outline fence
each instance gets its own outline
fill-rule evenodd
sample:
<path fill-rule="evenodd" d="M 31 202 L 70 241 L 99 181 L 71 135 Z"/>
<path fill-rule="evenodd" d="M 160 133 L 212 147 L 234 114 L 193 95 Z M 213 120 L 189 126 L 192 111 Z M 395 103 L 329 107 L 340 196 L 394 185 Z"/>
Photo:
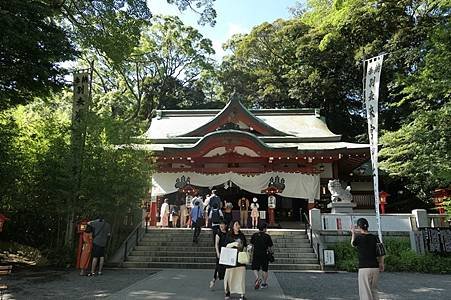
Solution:
<path fill-rule="evenodd" d="M 356 224 L 356 221 L 360 218 L 364 218 L 368 220 L 370 230 L 377 230 L 376 218 L 375 214 L 369 214 L 353 213 L 349 214 L 343 213 L 336 213 L 334 214 L 328 213 L 324 214 L 321 214 L 321 230 L 330 231 L 330 230 L 335 231 L 339 230 L 348 231 L 350 230 L 351 224 Z M 389 232 L 407 232 L 411 231 L 411 214 L 385 214 L 381 216 L 381 227 L 382 231 Z"/>

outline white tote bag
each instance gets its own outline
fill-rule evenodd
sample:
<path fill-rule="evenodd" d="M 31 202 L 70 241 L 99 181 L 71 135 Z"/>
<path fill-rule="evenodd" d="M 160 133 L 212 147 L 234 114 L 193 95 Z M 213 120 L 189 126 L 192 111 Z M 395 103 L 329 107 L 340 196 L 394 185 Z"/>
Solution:
<path fill-rule="evenodd" d="M 237 258 L 238 250 L 234 248 L 231 248 L 221 247 L 220 257 L 219 262 L 219 264 L 231 266 L 236 266 L 237 262 Z"/>

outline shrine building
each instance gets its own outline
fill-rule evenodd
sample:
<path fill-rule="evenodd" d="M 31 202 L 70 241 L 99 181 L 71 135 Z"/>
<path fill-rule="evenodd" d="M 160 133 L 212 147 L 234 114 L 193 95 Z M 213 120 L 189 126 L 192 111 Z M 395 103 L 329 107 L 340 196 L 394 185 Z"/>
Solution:
<path fill-rule="evenodd" d="M 261 211 L 266 211 L 269 193 L 276 197 L 276 221 L 300 221 L 302 211 L 320 206 L 330 198 L 327 186 L 329 179 L 340 179 L 345 187 L 349 184 L 358 210 L 374 207 L 374 201 L 371 178 L 362 166 L 369 158 L 369 148 L 367 144 L 350 143 L 341 141 L 341 135 L 331 133 L 318 109 L 248 109 L 234 96 L 222 110 L 158 110 L 152 119 L 150 127 L 145 134 L 138 139 L 140 148 L 151 152 L 155 167 L 152 177 L 151 202 L 160 202 L 163 197 L 174 203 L 182 204 L 187 195 L 197 192 L 201 195 L 207 195 L 213 187 L 222 199 L 233 203 L 234 210 L 238 210 L 237 200 L 242 197 L 250 199 L 257 198 Z"/>

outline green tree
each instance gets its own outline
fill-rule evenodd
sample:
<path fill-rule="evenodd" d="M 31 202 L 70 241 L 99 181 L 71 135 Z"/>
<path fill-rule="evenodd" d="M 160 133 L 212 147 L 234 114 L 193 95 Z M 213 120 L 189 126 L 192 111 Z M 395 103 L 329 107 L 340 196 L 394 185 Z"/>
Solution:
<path fill-rule="evenodd" d="M 70 123 L 71 93 L 56 96 L 52 103 L 57 105 L 50 106 L 40 99 L 31 104 L 2 112 L 0 120 L 0 130 L 2 137 L 13 138 L 2 144 L 1 153 L 7 160 L 0 160 L 1 180 L 0 210 L 11 218 L 5 237 L 41 249 L 64 249 L 63 244 L 67 222 L 67 200 L 71 195 L 72 189 L 70 163 Z M 115 230 L 123 223 L 124 212 L 137 207 L 144 196 L 149 185 L 150 164 L 147 159 L 148 154 L 134 149 L 128 146 L 134 134 L 129 126 L 122 121 L 104 117 L 92 113 L 89 120 L 88 133 L 84 157 L 80 200 L 77 204 L 75 213 L 77 221 L 83 218 L 91 218 L 100 213 L 110 220 Z"/>
<path fill-rule="evenodd" d="M 380 122 L 383 129 L 397 130 L 415 109 L 405 97 L 405 89 L 412 84 L 408 82 L 418 72 L 427 52 L 431 29 L 448 23 L 448 8 L 443 3 L 435 1 L 374 1 L 352 0 L 343 1 L 311 0 L 302 9 L 297 9 L 295 19 L 288 21 L 277 21 L 270 25 L 264 24 L 253 29 L 249 34 L 236 37 L 228 44 L 232 54 L 223 65 L 224 88 L 228 91 L 234 86 L 253 106 L 274 107 L 295 107 L 304 106 L 321 108 L 326 117 L 329 126 L 334 132 L 342 133 L 347 140 L 358 140 L 366 135 L 361 86 L 362 78 L 362 60 L 388 51 L 382 74 L 380 105 Z M 279 63 L 272 63 L 274 58 L 279 58 Z"/>
<path fill-rule="evenodd" d="M 397 131 L 385 133 L 382 139 L 384 147 L 380 153 L 382 159 L 381 166 L 383 169 L 388 171 L 391 176 L 404 178 L 408 178 L 407 188 L 412 191 L 420 198 L 424 200 L 429 200 L 433 190 L 439 187 L 448 187 L 451 183 L 451 124 L 449 121 L 451 118 L 451 103 L 448 103 L 437 110 L 429 111 L 422 111 L 415 113 L 411 122 L 405 124 Z"/>
<path fill-rule="evenodd" d="M 0 40 L 0 110 L 29 102 L 36 96 L 47 96 L 54 90 L 61 88 L 64 82 L 62 76 L 65 70 L 57 63 L 74 58 L 74 49 L 67 37 L 67 32 L 60 27 L 55 20 L 55 9 L 51 1 L 30 1 L 13 0 L 0 2 L 0 27 L 2 31 L 2 36 Z"/>
<path fill-rule="evenodd" d="M 400 101 L 408 103 L 416 110 L 398 130 L 385 133 L 382 139 L 383 147 L 381 154 L 382 162 L 381 167 L 394 177 L 405 178 L 408 183 L 408 188 L 420 198 L 426 201 L 430 199 L 432 191 L 437 188 L 447 188 L 451 183 L 451 165 L 450 161 L 451 153 L 450 115 L 451 111 L 451 74 L 446 65 L 451 58 L 450 29 L 448 24 L 438 24 L 432 28 L 425 44 L 425 54 L 424 59 L 418 66 L 417 72 L 405 79 L 404 88 L 401 93 L 403 97 Z"/>
<path fill-rule="evenodd" d="M 204 72 L 213 72 L 213 62 L 210 57 L 214 52 L 211 41 L 205 38 L 195 29 L 184 25 L 177 17 L 155 17 L 153 25 L 144 29 L 139 44 L 125 61 L 119 65 L 115 65 L 105 56 L 97 57 L 96 68 L 97 81 L 96 86 L 101 87 L 104 93 L 111 96 L 103 95 L 101 100 L 112 110 L 115 115 L 125 119 L 133 120 L 140 119 L 150 119 L 152 110 L 159 108 L 166 108 L 166 109 L 189 106 L 193 101 L 193 97 L 200 97 L 198 101 L 202 101 L 205 97 L 200 89 L 196 86 L 196 82 Z M 95 105 L 102 106 L 101 102 Z"/>
<path fill-rule="evenodd" d="M 232 51 L 232 55 L 224 59 L 220 76 L 225 92 L 229 94 L 235 91 L 244 96 L 244 101 L 252 106 L 268 108 L 275 107 L 298 107 L 300 102 L 290 96 L 287 76 L 296 60 L 296 49 L 297 39 L 306 32 L 308 28 L 295 20 L 286 21 L 278 20 L 271 24 L 264 23 L 254 28 L 248 35 L 236 35 L 226 44 L 226 48 Z"/>
<path fill-rule="evenodd" d="M 75 50 L 89 49 L 99 55 L 105 56 L 114 64 L 119 64 L 128 58 L 139 42 L 143 26 L 150 25 L 151 15 L 145 0 L 84 0 L 80 1 L 68 0 L 36 0 L 28 1 L 13 0 L 0 2 L 0 27 L 3 33 L 0 43 L 0 110 L 20 104 L 30 103 L 34 97 L 41 97 L 48 96 L 53 91 L 61 89 L 64 84 L 63 76 L 68 72 L 60 63 L 74 59 Z M 213 7 L 214 0 L 167 0 L 178 6 L 180 10 L 191 9 L 199 13 L 199 22 L 203 24 L 209 23 L 214 26 L 216 13 Z"/>

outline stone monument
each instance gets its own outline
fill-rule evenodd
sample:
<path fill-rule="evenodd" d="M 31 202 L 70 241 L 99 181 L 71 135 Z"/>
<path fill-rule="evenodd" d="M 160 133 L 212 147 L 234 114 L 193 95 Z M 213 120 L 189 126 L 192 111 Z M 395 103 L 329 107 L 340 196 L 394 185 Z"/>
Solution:
<path fill-rule="evenodd" d="M 328 187 L 331 194 L 331 198 L 332 202 L 327 205 L 327 207 L 332 209 L 331 213 L 352 213 L 354 207 L 356 207 L 356 203 L 352 202 L 351 186 L 348 186 L 344 189 L 339 180 L 335 179 L 333 180 L 329 180 Z"/>

